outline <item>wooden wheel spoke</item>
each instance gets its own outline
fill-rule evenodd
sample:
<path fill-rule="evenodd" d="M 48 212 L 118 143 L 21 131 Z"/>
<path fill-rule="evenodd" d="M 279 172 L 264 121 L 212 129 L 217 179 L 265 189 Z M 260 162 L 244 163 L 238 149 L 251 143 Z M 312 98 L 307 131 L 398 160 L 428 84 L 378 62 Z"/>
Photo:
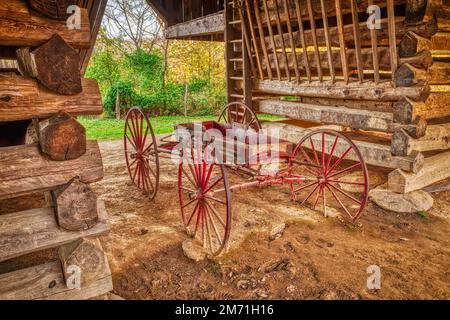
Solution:
<path fill-rule="evenodd" d="M 293 190 L 294 193 L 296 193 L 313 185 L 318 184 L 319 183 L 316 181 L 313 182 L 305 186 L 303 186 L 297 189 Z"/>
<path fill-rule="evenodd" d="M 218 220 L 220 222 L 224 229 L 226 228 L 226 225 L 222 218 L 221 219 L 220 215 L 215 209 L 209 202 L 208 200 L 205 200 L 205 202 L 209 208 L 210 208 L 214 215 Z"/>
<path fill-rule="evenodd" d="M 320 165 L 317 153 L 315 149 L 315 147 L 311 137 L 309 137 L 309 142 L 310 140 L 311 147 L 313 151 L 315 160 L 318 166 L 320 166 Z"/>
<path fill-rule="evenodd" d="M 144 165 L 147 170 L 144 171 L 146 177 L 151 186 L 153 192 L 155 189 L 152 179 L 150 178 L 149 171 L 153 174 L 156 179 L 156 173 L 155 175 L 150 167 L 149 163 L 147 162 L 148 161 L 144 162 Z"/>
<path fill-rule="evenodd" d="M 338 176 L 342 174 L 350 171 L 362 165 L 361 164 L 359 161 L 358 163 L 354 164 L 351 166 L 343 169 L 339 171 L 334 173 L 331 175 L 327 176 L 327 178 L 332 178 Z"/>
<path fill-rule="evenodd" d="M 226 206 L 227 205 L 226 201 L 224 201 L 220 199 L 218 199 L 212 196 L 206 195 L 203 196 L 207 199 L 208 199 L 212 200 L 216 202 Z"/>
<path fill-rule="evenodd" d="M 325 217 L 327 216 L 326 207 L 326 190 L 324 186 L 323 189 L 323 212 Z"/>
<path fill-rule="evenodd" d="M 341 156 L 332 166 L 329 170 L 328 173 L 329 173 L 333 172 L 336 167 L 342 162 L 347 155 L 353 148 L 353 146 L 350 146 Z"/>
<path fill-rule="evenodd" d="M 136 163 L 137 159 L 134 159 L 128 166 L 128 168 L 130 168 Z"/>
<path fill-rule="evenodd" d="M 183 205 L 182 204 L 182 209 L 186 208 L 188 206 L 198 200 L 195 198 L 193 199 L 187 203 Z"/>
<path fill-rule="evenodd" d="M 348 210 L 342 202 L 337 196 L 333 190 L 326 185 L 326 187 L 332 194 L 335 199 L 340 205 L 349 216 L 353 218 L 349 211 Z"/>
<path fill-rule="evenodd" d="M 329 183 L 329 184 L 332 188 L 336 190 L 340 193 L 352 200 L 360 205 L 362 204 L 359 200 L 350 195 L 346 192 L 342 190 L 338 187 L 334 186 L 333 184 Z"/>
<path fill-rule="evenodd" d="M 305 203 L 313 194 L 319 187 L 319 184 L 317 184 L 317 185 L 308 195 L 302 202 L 301 205 L 303 206 Z"/>
<path fill-rule="evenodd" d="M 316 207 L 321 194 L 322 194 L 323 188 L 322 184 L 319 188 L 319 192 L 318 192 L 314 202 L 313 209 L 315 210 Z"/>
<path fill-rule="evenodd" d="M 325 173 L 329 172 L 328 171 L 328 169 L 330 165 L 334 152 L 336 146 L 339 138 L 339 136 L 336 136 L 330 153 L 328 157 L 327 163 L 325 169 Z"/>
<path fill-rule="evenodd" d="M 365 183 L 353 182 L 349 181 L 335 180 L 331 180 L 329 179 L 326 181 L 331 182 L 342 184 L 359 185 L 365 185 Z"/>
<path fill-rule="evenodd" d="M 207 203 L 206 210 L 207 214 L 210 219 L 212 226 L 213 229 L 220 246 L 222 246 L 223 243 L 219 233 L 217 229 L 217 227 L 214 221 L 212 214 L 210 212 L 209 206 Z"/>
<path fill-rule="evenodd" d="M 206 193 L 207 193 L 216 186 L 219 182 L 223 180 L 223 176 L 218 176 L 218 179 L 212 183 L 208 188 L 206 185 L 207 189 L 203 192 Z"/>
<path fill-rule="evenodd" d="M 191 178 L 183 167 L 182 166 L 182 171 L 184 175 L 192 185 L 193 186 L 197 188 L 198 187 L 196 183 L 193 181 L 192 176 Z M 191 172 L 192 174 L 192 171 Z"/>
<path fill-rule="evenodd" d="M 134 150 L 137 150 L 135 143 L 127 136 L 129 135 L 125 135 L 126 138 L 130 143 Z"/>
<path fill-rule="evenodd" d="M 199 205 L 199 204 L 198 200 L 197 202 L 192 212 L 192 213 L 189 218 L 186 224 L 188 226 L 189 226 L 195 214 L 198 209 Z"/>

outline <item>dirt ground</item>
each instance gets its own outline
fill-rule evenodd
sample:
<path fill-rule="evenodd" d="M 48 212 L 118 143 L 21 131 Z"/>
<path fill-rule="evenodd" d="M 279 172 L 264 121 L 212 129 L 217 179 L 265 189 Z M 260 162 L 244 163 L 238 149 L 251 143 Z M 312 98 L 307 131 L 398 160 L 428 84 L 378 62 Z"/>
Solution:
<path fill-rule="evenodd" d="M 177 167 L 169 160 L 161 160 L 160 191 L 154 201 L 149 201 L 130 181 L 124 162 L 121 141 L 100 142 L 106 177 L 92 187 L 105 202 L 111 225 L 111 232 L 101 239 L 108 256 L 113 276 L 115 293 L 126 299 L 450 299 L 450 191 L 432 194 L 436 203 L 427 216 L 415 214 L 398 214 L 386 211 L 370 203 L 356 225 L 346 223 L 337 217 L 324 218 L 317 212 L 301 207 L 290 200 L 288 187 L 273 187 L 247 190 L 233 196 L 233 225 L 229 250 L 218 257 L 198 263 L 184 256 L 181 244 L 186 238 L 178 204 L 177 185 Z M 367 289 L 367 268 L 372 265 L 380 266 L 381 273 L 381 290 Z M 30 259 L 21 259 L 0 267 L 1 273 L 29 263 Z M 279 238 L 270 240 L 270 230 L 283 224 L 287 226 Z M 20 207 L 22 203 L 13 201 L 2 206 Z M 243 179 L 234 175 L 230 179 L 237 181 Z"/>
<path fill-rule="evenodd" d="M 435 204 L 428 217 L 411 214 L 397 214 L 383 210 L 370 203 L 357 225 L 350 225 L 337 218 L 324 218 L 318 213 L 301 207 L 290 200 L 287 186 L 246 190 L 233 196 L 233 226 L 229 250 L 215 259 L 197 263 L 184 256 L 181 246 L 186 237 L 179 210 L 177 191 L 177 167 L 169 160 L 162 160 L 159 194 L 153 202 L 145 198 L 131 183 L 126 171 L 120 141 L 101 142 L 105 173 L 105 179 L 93 187 L 105 202 L 111 223 L 111 233 L 102 239 L 112 268 L 115 292 L 126 299 L 381 299 L 450 299 L 450 235 L 449 231 L 450 191 L 434 194 Z M 381 290 L 367 290 L 367 267 L 377 264 L 381 270 Z M 282 236 L 274 240 L 269 237 L 270 229 L 284 223 L 286 228 Z M 232 176 L 235 181 L 243 178 Z"/>

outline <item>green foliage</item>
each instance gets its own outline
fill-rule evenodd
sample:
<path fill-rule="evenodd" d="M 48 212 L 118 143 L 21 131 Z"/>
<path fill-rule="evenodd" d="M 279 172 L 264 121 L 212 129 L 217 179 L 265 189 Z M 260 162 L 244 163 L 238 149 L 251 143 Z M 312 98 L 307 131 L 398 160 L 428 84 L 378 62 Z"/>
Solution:
<path fill-rule="evenodd" d="M 116 60 L 113 55 L 110 51 L 102 51 L 94 54 L 91 61 L 89 66 L 86 72 L 86 77 L 91 78 L 96 78 L 100 86 L 101 91 L 104 95 L 108 90 L 108 88 L 115 84 L 120 78 L 119 65 L 119 61 Z"/>
<path fill-rule="evenodd" d="M 429 218 L 429 214 L 425 211 L 419 211 L 415 213 L 419 216 L 419 217 L 423 219 L 427 219 Z"/>

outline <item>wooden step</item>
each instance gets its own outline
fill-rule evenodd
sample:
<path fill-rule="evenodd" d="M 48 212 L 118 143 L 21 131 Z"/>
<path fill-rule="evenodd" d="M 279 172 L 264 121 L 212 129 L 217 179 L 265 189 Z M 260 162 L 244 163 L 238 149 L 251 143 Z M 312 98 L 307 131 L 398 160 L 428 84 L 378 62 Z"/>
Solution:
<path fill-rule="evenodd" d="M 230 40 L 229 43 L 234 43 L 232 44 L 237 43 L 242 43 L 242 39 L 233 39 L 235 40 Z"/>
<path fill-rule="evenodd" d="M 61 246 L 85 237 L 102 235 L 109 231 L 108 219 L 104 203 L 98 200 L 98 221 L 96 225 L 89 229 L 75 232 L 62 229 L 58 225 L 54 208 L 50 207 L 34 209 L 8 214 L 0 215 L 0 262 L 30 253 L 42 250 Z"/>
<path fill-rule="evenodd" d="M 36 47 L 42 44 L 51 38 L 55 33 L 60 35 L 65 41 L 75 48 L 82 48 L 86 49 L 90 47 L 91 41 L 89 15 L 87 9 L 81 9 L 81 29 L 69 29 L 65 20 L 61 21 L 44 17 L 29 10 L 26 0 L 2 0 L 0 8 L 0 46 L 25 46 Z"/>
<path fill-rule="evenodd" d="M 113 290 L 112 278 L 110 268 L 106 260 L 102 270 L 98 270 L 101 276 L 79 289 L 70 289 L 66 284 L 61 262 L 55 261 L 44 264 L 0 275 L 0 300 L 87 300 L 107 293 Z"/>
<path fill-rule="evenodd" d="M 38 144 L 23 145 L 12 147 L 0 148 L 0 199 L 16 197 L 26 194 L 36 192 L 42 192 L 54 189 L 69 182 L 73 178 L 79 176 L 82 183 L 90 183 L 98 181 L 103 178 L 103 166 L 102 159 L 99 147 L 97 141 L 87 141 L 86 152 L 83 156 L 73 160 L 61 161 L 53 161 L 41 153 Z"/>
<path fill-rule="evenodd" d="M 74 116 L 82 114 L 87 115 L 100 115 L 103 111 L 102 100 L 98 84 L 95 79 L 82 79 L 82 92 L 76 95 L 64 96 L 54 93 L 40 86 L 35 79 L 19 76 L 16 74 L 8 73 L 6 74 L 0 74 L 0 122 L 22 120 L 37 118 L 47 118 L 60 111 L 64 111 Z"/>
<path fill-rule="evenodd" d="M 243 60 L 243 58 L 230 58 L 229 61 L 234 62 L 242 62 Z"/>
<path fill-rule="evenodd" d="M 237 94 L 233 93 L 229 95 L 231 96 L 230 97 L 241 99 L 245 98 L 243 97 L 245 96 L 241 94 Z"/>
<path fill-rule="evenodd" d="M 228 24 L 232 25 L 241 24 L 242 21 L 240 20 L 231 20 L 233 21 L 229 21 Z"/>
<path fill-rule="evenodd" d="M 401 157 L 391 155 L 391 144 L 376 140 L 370 141 L 369 136 L 362 136 L 346 134 L 355 143 L 362 155 L 366 163 L 371 165 L 395 169 L 400 168 L 405 171 L 410 172 L 417 172 L 422 168 L 424 159 L 423 155 L 420 153 L 414 153 L 408 156 Z M 314 130 L 323 128 L 323 126 L 304 128 L 294 125 L 276 121 L 271 122 L 265 122 L 262 124 L 263 128 L 280 130 L 280 138 L 297 144 L 301 139 L 303 137 Z M 337 143 L 334 153 L 337 156 L 342 155 L 348 146 L 346 143 Z M 334 140 L 328 139 L 326 142 L 326 151 L 331 150 Z M 326 128 L 330 128 L 337 131 L 343 130 L 343 126 L 325 126 Z M 321 142 L 319 141 L 314 141 L 315 145 Z"/>
<path fill-rule="evenodd" d="M 230 76 L 230 79 L 238 81 L 243 81 L 244 79 L 244 77 L 242 76 Z"/>

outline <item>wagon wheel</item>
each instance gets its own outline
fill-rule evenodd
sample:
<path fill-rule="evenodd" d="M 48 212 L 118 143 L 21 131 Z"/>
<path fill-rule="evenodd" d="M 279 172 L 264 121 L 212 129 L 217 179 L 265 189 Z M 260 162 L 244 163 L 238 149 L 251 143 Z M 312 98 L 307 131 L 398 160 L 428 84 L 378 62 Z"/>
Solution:
<path fill-rule="evenodd" d="M 240 124 L 245 125 L 249 128 L 251 128 L 257 132 L 261 129 L 261 125 L 256 115 L 253 110 L 243 103 L 239 102 L 231 102 L 224 107 L 219 115 L 218 122 L 224 121 L 224 122 L 229 124 L 236 123 Z"/>
<path fill-rule="evenodd" d="M 151 200 L 155 197 L 157 193 L 159 185 L 159 159 L 156 140 L 153 129 L 147 116 L 138 108 L 134 106 L 127 114 L 125 122 L 124 139 L 124 146 L 126 163 L 129 175 L 133 183 L 147 195 Z"/>
<path fill-rule="evenodd" d="M 297 145 L 289 159 L 289 171 L 291 176 L 303 176 L 306 180 L 298 185 L 293 183 L 290 185 L 292 198 L 304 205 L 308 205 L 314 209 L 321 208 L 323 213 L 327 215 L 327 206 L 335 207 L 341 210 L 353 221 L 359 218 L 367 202 L 369 184 L 367 167 L 359 150 L 351 140 L 341 133 L 330 130 L 318 130 L 305 135 Z"/>
<path fill-rule="evenodd" d="M 225 166 L 212 163 L 208 163 L 198 156 L 197 152 L 193 153 L 191 148 L 190 154 L 186 156 L 185 160 L 179 164 L 178 182 L 179 192 L 179 199 L 183 221 L 187 231 L 190 236 L 199 240 L 207 251 L 214 256 L 219 254 L 225 247 L 229 238 L 231 227 L 231 194 L 227 177 Z"/>

